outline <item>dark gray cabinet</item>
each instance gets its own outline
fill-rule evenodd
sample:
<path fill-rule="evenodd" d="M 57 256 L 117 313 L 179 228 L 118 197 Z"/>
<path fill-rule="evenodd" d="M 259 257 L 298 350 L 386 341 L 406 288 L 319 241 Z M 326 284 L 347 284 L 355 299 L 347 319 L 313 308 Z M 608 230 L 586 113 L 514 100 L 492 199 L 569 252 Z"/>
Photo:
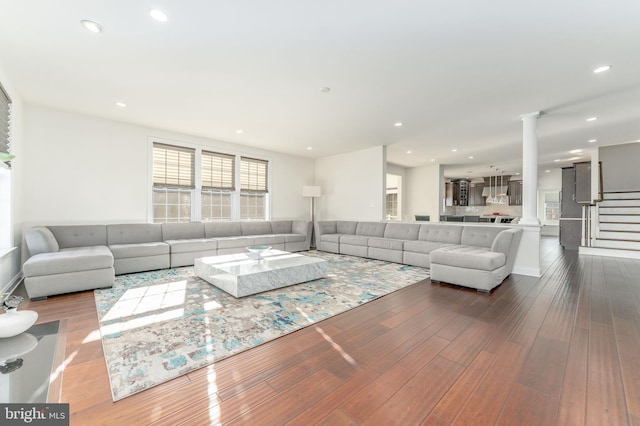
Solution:
<path fill-rule="evenodd" d="M 560 224 L 560 244 L 566 249 L 577 250 L 580 244 L 582 227 L 582 206 L 576 202 L 576 169 L 572 167 L 562 169 L 562 184 L 561 201 Z"/>
<path fill-rule="evenodd" d="M 514 181 L 509 181 L 508 190 L 509 201 L 509 205 L 522 205 L 522 180 L 512 180 Z"/>
<path fill-rule="evenodd" d="M 574 163 L 575 175 L 575 201 L 580 204 L 592 204 L 591 193 L 591 162 L 581 162 L 579 163 Z"/>
<path fill-rule="evenodd" d="M 451 182 L 446 182 L 445 185 L 445 206 L 449 207 L 455 205 L 453 204 L 454 194 L 453 183 Z"/>
<path fill-rule="evenodd" d="M 486 198 L 482 196 L 482 194 L 484 187 L 484 183 L 473 183 L 473 182 L 469 184 L 468 206 L 486 206 Z"/>

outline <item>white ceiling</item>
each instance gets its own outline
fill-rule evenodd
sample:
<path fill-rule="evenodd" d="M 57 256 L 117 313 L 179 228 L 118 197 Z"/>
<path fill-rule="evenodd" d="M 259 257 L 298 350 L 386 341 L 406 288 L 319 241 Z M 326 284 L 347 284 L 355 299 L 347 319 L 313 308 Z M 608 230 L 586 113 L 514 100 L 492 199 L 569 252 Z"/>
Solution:
<path fill-rule="evenodd" d="M 484 176 L 492 163 L 511 175 L 521 169 L 521 115 L 535 111 L 545 112 L 538 125 L 540 169 L 571 165 L 569 150 L 640 141 L 640 2 L 628 0 L 539 0 L 531 3 L 509 0 L 394 0 L 275 0 L 269 1 L 151 0 L 0 0 L 0 66 L 26 102 L 308 157 L 318 157 L 388 144 L 388 161 L 403 166 L 445 163 L 447 177 Z M 106 28 L 102 34 L 90 33 L 79 24 L 82 19 L 94 20 Z M 150 8 L 163 9 L 170 21 L 160 24 L 149 17 Z M 591 70 L 603 64 L 614 65 L 610 72 L 595 75 Z M 115 106 L 117 100 L 127 103 L 126 109 Z M 586 117 L 599 116 L 596 122 L 586 123 Z"/>

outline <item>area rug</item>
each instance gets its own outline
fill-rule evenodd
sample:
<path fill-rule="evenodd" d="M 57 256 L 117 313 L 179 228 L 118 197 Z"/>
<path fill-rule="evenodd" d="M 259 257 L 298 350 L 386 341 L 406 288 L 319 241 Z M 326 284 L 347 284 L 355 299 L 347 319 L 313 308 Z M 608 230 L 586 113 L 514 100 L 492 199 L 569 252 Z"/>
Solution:
<path fill-rule="evenodd" d="M 429 274 L 428 269 L 368 259 L 313 251 L 305 254 L 326 259 L 329 263 L 329 274 L 326 278 L 237 299 L 195 276 L 192 267 L 179 268 L 117 276 L 113 288 L 94 291 L 103 347 L 114 402 L 121 399 L 217 361 L 353 308 L 427 278 Z"/>

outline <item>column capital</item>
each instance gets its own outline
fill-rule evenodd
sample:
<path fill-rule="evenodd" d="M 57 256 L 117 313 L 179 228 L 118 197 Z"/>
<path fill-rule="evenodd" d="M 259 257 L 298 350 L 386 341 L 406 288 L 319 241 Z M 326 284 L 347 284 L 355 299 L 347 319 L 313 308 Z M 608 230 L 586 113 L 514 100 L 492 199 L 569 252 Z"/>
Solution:
<path fill-rule="evenodd" d="M 523 120 L 527 118 L 539 118 L 542 114 L 543 116 L 543 112 L 539 111 L 529 113 L 520 115 L 521 120 Z"/>

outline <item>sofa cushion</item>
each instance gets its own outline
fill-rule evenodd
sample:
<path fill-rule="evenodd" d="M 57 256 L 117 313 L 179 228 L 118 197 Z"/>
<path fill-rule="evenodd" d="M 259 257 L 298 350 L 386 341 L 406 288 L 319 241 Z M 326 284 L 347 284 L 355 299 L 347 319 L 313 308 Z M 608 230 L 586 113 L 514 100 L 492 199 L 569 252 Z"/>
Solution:
<path fill-rule="evenodd" d="M 376 237 L 383 237 L 386 227 L 386 223 L 380 222 L 358 222 L 356 229 L 356 235 Z"/>
<path fill-rule="evenodd" d="M 204 224 L 205 228 L 205 237 L 208 238 L 229 237 L 234 236 L 238 236 L 242 235 L 242 231 L 239 222 L 209 222 Z"/>
<path fill-rule="evenodd" d="M 152 224 L 140 223 L 138 224 L 125 224 L 107 225 L 107 241 L 109 246 L 114 245 L 138 243 L 160 242 L 163 241 L 161 224 Z"/>
<path fill-rule="evenodd" d="M 216 240 L 218 244 L 218 249 L 231 248 L 236 248 L 249 246 L 254 244 L 254 237 L 250 236 L 242 236 L 238 237 L 229 237 L 217 238 Z"/>
<path fill-rule="evenodd" d="M 337 221 L 336 224 L 336 233 L 341 234 L 351 234 L 351 235 L 355 234 L 357 225 L 358 225 L 358 222 L 354 221 Z"/>
<path fill-rule="evenodd" d="M 463 226 L 434 224 L 421 224 L 418 239 L 424 241 L 438 242 L 454 244 L 460 244 Z"/>
<path fill-rule="evenodd" d="M 321 241 L 331 242 L 335 243 L 339 243 L 340 241 L 340 237 L 343 235 L 341 234 L 325 234 L 321 236 Z"/>
<path fill-rule="evenodd" d="M 252 221 L 250 222 L 240 222 L 242 233 L 241 235 L 245 236 L 250 235 L 267 235 L 272 233 L 271 226 L 269 222 L 265 221 Z"/>
<path fill-rule="evenodd" d="M 445 247 L 435 250 L 430 253 L 430 260 L 432 264 L 439 264 L 469 269 L 492 271 L 505 265 L 506 261 L 506 256 L 502 253 L 492 252 L 487 248 L 475 246 L 456 245 Z"/>
<path fill-rule="evenodd" d="M 306 241 L 306 235 L 298 234 L 287 234 L 283 235 L 285 239 L 285 242 L 289 243 L 292 242 L 302 242 Z"/>
<path fill-rule="evenodd" d="M 368 240 L 368 245 L 369 247 L 386 249 L 402 251 L 404 242 L 403 240 L 394 239 L 388 238 L 384 238 L 370 237 Z"/>
<path fill-rule="evenodd" d="M 162 236 L 164 241 L 171 240 L 205 238 L 204 225 L 203 223 L 193 222 L 195 223 L 162 223 Z"/>
<path fill-rule="evenodd" d="M 97 246 L 107 246 L 107 238 L 106 225 L 74 225 L 72 226 L 48 226 L 48 228 L 55 237 L 60 249 Z"/>
<path fill-rule="evenodd" d="M 169 240 L 165 241 L 170 247 L 172 253 L 188 253 L 193 252 L 215 250 L 218 248 L 218 244 L 217 240 L 213 239 L 186 239 L 182 240 Z"/>
<path fill-rule="evenodd" d="M 453 245 L 454 244 L 437 242 L 427 241 L 405 241 L 403 248 L 405 252 L 412 252 L 417 253 L 428 254 L 437 249 Z"/>
<path fill-rule="evenodd" d="M 292 227 L 293 221 L 290 221 L 283 220 L 279 221 L 272 221 L 271 224 L 271 233 L 276 234 L 291 234 L 292 232 Z"/>
<path fill-rule="evenodd" d="M 385 229 L 384 236 L 385 238 L 389 238 L 401 240 L 417 240 L 420 228 L 420 224 L 398 223 L 388 223 Z"/>
<path fill-rule="evenodd" d="M 109 248 L 113 254 L 114 258 L 119 259 L 151 256 L 169 254 L 169 244 L 162 242 L 147 242 L 149 243 L 126 244 L 114 244 L 109 246 Z"/>
<path fill-rule="evenodd" d="M 285 240 L 284 236 L 278 235 L 257 235 L 252 239 L 254 240 L 253 244 L 258 245 L 265 245 L 282 244 L 286 241 Z"/>
<path fill-rule="evenodd" d="M 59 246 L 54 236 L 48 228 L 44 227 L 34 227 L 26 230 L 24 236 L 28 251 L 31 256 L 41 253 L 57 252 L 59 250 Z"/>
<path fill-rule="evenodd" d="M 367 246 L 367 244 L 369 237 L 365 236 L 355 235 L 342 235 L 340 238 L 340 244 L 356 245 L 361 246 Z"/>
<path fill-rule="evenodd" d="M 66 273 L 92 270 L 113 267 L 114 259 L 110 250 L 105 246 L 93 246 L 86 247 L 62 249 L 58 252 L 46 253 L 40 253 L 28 259 L 23 266 L 23 270 L 25 277 L 29 277 L 60 274 Z"/>
<path fill-rule="evenodd" d="M 490 248 L 497 235 L 505 229 L 501 227 L 493 226 L 465 226 L 462 231 L 461 240 L 462 245 Z"/>

